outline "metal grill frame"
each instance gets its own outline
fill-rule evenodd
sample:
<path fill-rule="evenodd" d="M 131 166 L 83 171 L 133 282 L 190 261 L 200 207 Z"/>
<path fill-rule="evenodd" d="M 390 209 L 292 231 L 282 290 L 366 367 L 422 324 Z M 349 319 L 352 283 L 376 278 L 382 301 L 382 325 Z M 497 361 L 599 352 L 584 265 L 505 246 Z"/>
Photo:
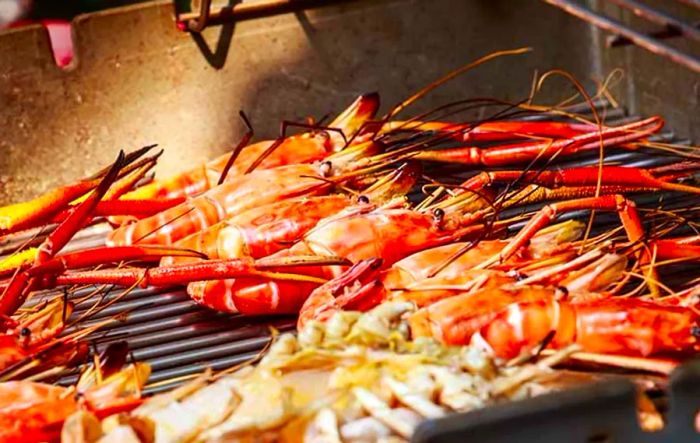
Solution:
<path fill-rule="evenodd" d="M 327 91 L 333 91 L 330 101 L 336 109 L 368 84 L 346 73 L 340 78 L 313 78 L 309 84 L 299 84 L 299 74 L 322 73 L 328 57 L 327 48 L 336 48 L 328 43 L 329 28 L 323 29 L 324 24 L 347 20 L 348 29 L 337 31 L 340 41 L 348 41 L 362 29 L 363 21 L 371 24 L 367 30 L 372 36 L 361 41 L 360 55 L 375 43 L 384 49 L 397 47 L 398 32 L 392 26 L 400 28 L 407 21 L 425 31 L 439 28 L 418 1 L 402 1 L 361 2 L 350 6 L 346 5 L 300 18 L 297 23 L 289 17 L 265 18 L 253 23 L 237 25 L 237 31 L 250 40 L 243 44 L 234 40 L 233 52 L 237 57 L 227 62 L 225 54 L 230 48 L 224 47 L 224 55 L 217 52 L 206 54 L 193 39 L 172 28 L 174 23 L 168 1 L 80 17 L 76 21 L 76 37 L 80 63 L 67 72 L 59 72 L 52 63 L 46 37 L 39 28 L 17 31 L 0 37 L 0 56 L 12 58 L 8 67 L 0 67 L 0 98 L 9 98 L 9 112 L 0 111 L 0 124 L 22 128 L 27 125 L 26 118 L 30 126 L 47 119 L 43 112 L 27 112 L 27 102 L 57 112 L 71 125 L 89 116 L 80 107 L 80 100 L 86 100 L 91 107 L 98 102 L 88 95 L 98 93 L 96 85 L 101 84 L 108 101 L 106 108 L 97 110 L 98 117 L 90 122 L 122 120 L 124 116 L 108 108 L 115 103 L 136 103 L 143 92 L 128 89 L 115 93 L 125 84 L 123 77 L 109 77 L 114 64 L 136 80 L 153 75 L 147 70 L 170 59 L 179 70 L 202 72 L 197 83 L 189 77 L 185 80 L 186 99 L 170 93 L 183 79 L 175 76 L 157 84 L 157 92 L 163 92 L 165 107 L 175 108 L 185 103 L 197 112 L 214 109 L 217 113 L 231 111 L 231 105 L 222 111 L 220 104 L 206 102 L 223 90 L 234 95 L 240 86 L 231 80 L 243 78 L 240 74 L 249 66 L 261 66 L 249 58 L 241 57 L 239 50 L 263 42 L 273 47 L 272 39 L 265 40 L 254 35 L 266 26 L 274 36 L 293 36 L 295 44 L 299 44 L 299 34 L 310 41 L 303 43 L 320 55 L 311 61 L 312 68 L 296 67 L 288 76 L 292 85 L 279 102 L 274 102 L 274 111 L 266 110 L 265 117 L 275 121 L 290 114 L 282 111 L 290 106 L 284 102 L 291 96 L 309 98 L 312 111 L 320 115 L 327 110 L 329 99 Z M 146 393 L 155 393 L 175 386 L 178 382 L 162 384 L 167 379 L 190 376 L 208 367 L 222 369 L 254 358 L 269 341 L 268 327 L 272 325 L 282 330 L 292 330 L 294 319 L 244 319 L 239 316 L 217 314 L 198 307 L 179 288 L 161 290 L 141 289 L 102 316 L 126 307 L 135 309 L 126 321 L 116 321 L 99 334 L 98 349 L 113 341 L 126 339 L 132 343 L 135 359 L 145 359 L 154 364 L 155 370 L 151 381 L 159 384 L 148 389 Z M 493 408 L 493 420 L 486 420 L 491 409 L 485 410 L 478 421 L 487 421 L 492 428 L 502 431 L 512 424 L 495 419 L 506 417 L 517 418 L 519 414 L 551 418 L 545 406 L 562 402 L 543 396 L 533 402 L 513 405 L 508 415 Z M 225 118 L 219 118 L 210 133 L 196 132 L 182 125 L 188 136 L 187 141 L 209 142 L 224 133 L 215 148 L 200 149 L 199 154 L 209 156 L 219 152 L 238 137 L 238 131 L 225 126 Z M 617 385 L 612 387 L 590 388 L 571 395 L 580 403 L 591 393 L 607 392 L 611 395 L 600 397 L 598 401 L 629 406 L 629 387 Z M 58 131 L 55 126 L 34 135 L 25 137 L 16 135 L 7 149 L 31 156 L 35 153 L 33 143 L 45 136 L 48 145 L 62 138 L 54 138 Z M 631 165 L 650 166 L 673 160 L 663 156 L 652 158 L 634 153 L 615 151 L 608 159 Z M 441 73 L 473 57 L 469 49 L 459 48 L 458 55 L 450 54 L 445 49 L 437 55 L 442 62 L 437 70 Z M 448 426 L 433 421 L 423 426 L 430 431 L 419 431 L 415 441 L 440 441 L 448 436 L 429 432 L 448 430 Z M 81 143 L 101 133 L 89 125 L 64 154 L 70 159 L 86 149 Z M 82 232 L 82 237 L 70 245 L 69 249 L 77 249 L 101 243 L 104 233 L 97 230 Z M 684 106 L 681 112 L 687 113 L 686 119 L 674 118 L 676 122 L 691 122 L 690 128 L 679 125 L 684 136 L 698 133 L 692 122 L 700 120 L 691 112 L 698 107 Z M 13 88 L 25 88 L 30 84 L 45 84 L 50 86 L 35 93 L 29 91 L 26 103 L 18 103 Z M 155 32 L 156 37 L 151 61 L 132 57 Z M 133 145 L 134 126 L 127 137 L 117 136 L 107 128 L 109 142 L 120 146 L 127 142 Z M 455 415 L 452 422 L 461 423 L 461 439 L 475 431 L 467 425 L 474 419 Z M 563 28 L 570 27 L 576 32 L 587 35 L 587 29 L 563 14 L 554 16 L 564 20 Z M 124 47 L 117 46 L 112 30 L 127 28 L 132 31 L 130 38 L 124 41 Z M 466 43 L 468 35 L 448 25 L 448 38 L 455 42 Z M 610 125 L 628 118 L 622 109 L 613 109 L 606 113 Z M 687 143 L 686 139 L 666 130 L 657 140 Z M 390 98 L 403 96 L 410 86 L 390 84 Z M 408 79 L 413 68 L 408 61 L 394 68 L 402 76 Z M 596 158 L 583 156 L 568 160 L 566 164 L 593 164 Z M 358 53 L 349 47 L 341 60 L 343 65 L 351 64 Z M 45 187 L 53 180 L 66 181 L 75 171 L 62 172 L 48 178 Z M 148 116 L 154 111 L 146 105 L 134 110 L 139 118 Z M 591 59 L 581 57 L 581 52 L 575 52 L 568 61 L 582 58 L 581 65 L 592 63 Z M 637 198 L 650 204 L 668 193 Z M 488 7 L 477 8 L 480 19 L 494 13 Z M 510 26 L 515 21 L 520 22 L 527 13 L 518 14 L 509 21 L 497 18 Z M 460 89 L 456 87 L 435 98 L 437 103 Z M 91 151 L 93 164 L 104 153 L 93 147 Z M 66 373 L 60 382 L 69 383 L 75 380 L 75 373 Z M 216 37 L 218 29 L 204 31 L 204 38 Z M 281 51 L 276 51 L 270 65 L 279 61 Z M 489 74 L 480 75 L 475 83 L 489 80 Z M 417 40 L 400 42 L 402 46 L 417 45 Z M 450 1 L 443 1 L 441 11 L 449 10 Z M 585 423 L 584 411 L 577 410 L 577 417 Z M 406 16 L 412 13 L 421 17 L 412 22 Z M 587 212 L 578 212 L 567 217 L 584 217 Z M 412 83 L 423 84 L 424 78 L 412 78 Z M 682 373 L 673 380 L 691 380 Z M 394 22 L 386 22 L 392 15 L 402 17 Z M 244 73 L 246 83 L 256 75 Z M 388 71 L 394 62 L 380 65 Z M 555 52 L 544 54 L 544 58 L 556 56 Z M 432 78 L 436 76 L 431 72 L 420 74 Z M 72 97 L 81 93 L 89 93 L 86 97 Z M 476 54 L 481 55 L 487 49 L 479 48 Z M 107 152 L 104 158 L 112 159 L 112 152 Z M 46 167 L 32 172 L 46 173 Z M 632 106 L 632 111 L 636 113 L 641 107 Z M 629 420 L 629 411 L 621 416 Z M 624 429 L 633 429 L 629 421 Z M 495 30 L 489 38 L 503 31 Z M 81 113 L 75 119 L 71 116 L 76 112 Z M 71 102 L 60 102 L 70 96 Z M 252 99 L 248 96 L 245 103 L 250 104 Z M 276 86 L 288 84 L 281 80 Z M 556 22 L 546 17 L 544 22 Z M 537 410 L 538 405 L 544 405 L 542 410 Z M 317 92 L 304 93 L 315 88 Z M 698 370 L 691 366 L 692 374 Z M 377 60 L 368 54 L 370 61 Z M 582 433 L 581 438 L 591 437 Z M 268 130 L 266 136 L 274 135 Z"/>

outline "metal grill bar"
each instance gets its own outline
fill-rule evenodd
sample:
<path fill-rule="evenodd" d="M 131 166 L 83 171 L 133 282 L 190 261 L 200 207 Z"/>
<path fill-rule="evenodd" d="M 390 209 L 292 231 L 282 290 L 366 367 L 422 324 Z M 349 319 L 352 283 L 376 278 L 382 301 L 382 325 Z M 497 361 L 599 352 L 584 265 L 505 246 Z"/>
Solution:
<path fill-rule="evenodd" d="M 608 0 L 623 8 L 630 10 L 636 15 L 649 21 L 668 28 L 677 35 L 686 37 L 700 42 L 700 30 L 694 25 L 689 25 L 667 14 L 660 12 L 641 3 L 635 0 Z"/>
<path fill-rule="evenodd" d="M 668 38 L 677 37 L 681 35 L 680 31 L 676 28 L 668 27 L 659 31 L 648 33 L 649 36 L 658 39 L 664 39 Z M 609 36 L 606 41 L 607 47 L 613 47 L 624 46 L 633 44 L 633 42 L 626 38 L 618 35 L 614 36 Z M 700 30 L 700 22 L 696 22 L 689 26 L 693 27 L 692 28 Z"/>
<path fill-rule="evenodd" d="M 677 0 L 682 3 L 700 10 L 700 0 Z"/>
<path fill-rule="evenodd" d="M 543 0 L 546 2 L 561 9 L 574 16 L 604 30 L 621 36 L 636 45 L 658 55 L 669 59 L 696 72 L 700 73 L 700 59 L 679 50 L 643 33 L 633 29 L 620 22 L 586 8 L 572 0 Z M 670 19 L 678 23 L 682 23 L 652 9 L 650 14 L 646 7 L 643 13 L 641 9 L 634 11 L 639 15 L 648 18 L 653 16 L 656 21 L 664 20 L 667 26 Z M 696 35 L 692 25 L 684 24 L 682 28 L 675 26 L 680 32 Z M 624 3 L 627 8 L 637 3 L 629 0 L 615 0 L 615 3 Z"/>

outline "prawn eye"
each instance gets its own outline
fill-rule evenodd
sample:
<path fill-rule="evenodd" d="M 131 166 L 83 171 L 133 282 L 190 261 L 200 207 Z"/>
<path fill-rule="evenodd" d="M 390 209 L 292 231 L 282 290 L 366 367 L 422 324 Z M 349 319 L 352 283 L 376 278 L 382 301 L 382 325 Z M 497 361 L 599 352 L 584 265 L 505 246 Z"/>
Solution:
<path fill-rule="evenodd" d="M 369 197 L 368 197 L 364 195 L 360 195 L 357 199 L 358 203 L 365 204 L 369 204 L 370 202 Z"/>
<path fill-rule="evenodd" d="M 438 222 L 442 221 L 444 219 L 445 213 L 443 209 L 439 208 L 435 208 L 432 212 L 433 218 Z"/>
<path fill-rule="evenodd" d="M 332 170 L 332 163 L 329 161 L 325 161 L 320 164 L 320 168 L 319 169 L 322 176 L 325 177 L 329 176 Z"/>
<path fill-rule="evenodd" d="M 20 333 L 19 331 L 21 337 L 27 337 L 31 335 L 31 330 L 27 327 L 23 327 L 22 329 L 21 327 Z"/>
<path fill-rule="evenodd" d="M 696 325 L 695 325 L 690 328 L 690 332 L 693 337 L 699 338 L 700 336 L 700 327 Z"/>
<path fill-rule="evenodd" d="M 511 270 L 507 272 L 507 275 L 513 277 L 516 281 L 521 281 L 529 277 L 525 274 L 517 270 Z"/>

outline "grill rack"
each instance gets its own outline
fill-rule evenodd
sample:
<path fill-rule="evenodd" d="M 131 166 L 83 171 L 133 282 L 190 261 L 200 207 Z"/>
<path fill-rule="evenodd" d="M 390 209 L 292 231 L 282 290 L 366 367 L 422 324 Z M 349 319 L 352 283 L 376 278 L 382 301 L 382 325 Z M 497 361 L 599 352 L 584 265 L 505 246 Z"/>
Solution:
<path fill-rule="evenodd" d="M 221 370 L 255 359 L 270 342 L 272 328 L 282 331 L 294 331 L 295 319 L 291 317 L 274 317 L 248 318 L 238 315 L 216 313 L 193 303 L 181 287 L 137 289 L 83 325 L 87 325 L 126 310 L 131 311 L 125 320 L 115 320 L 94 334 L 94 353 L 102 350 L 110 343 L 124 340 L 129 344 L 134 360 L 149 362 L 153 370 L 144 394 L 149 395 L 172 389 L 207 368 Z M 474 412 L 476 416 L 460 414 L 448 417 L 443 421 L 429 421 L 420 427 L 414 438 L 416 442 L 454 441 L 470 436 L 479 436 L 479 441 L 507 441 L 495 439 L 489 432 L 511 426 L 524 416 L 545 419 L 554 429 L 554 437 L 559 425 L 547 412 L 557 403 L 562 416 L 571 412 L 568 408 L 574 408 L 581 423 L 589 423 L 586 414 L 596 415 L 599 407 L 583 408 L 582 404 L 606 405 L 613 400 L 631 411 L 634 404 L 630 399 L 630 382 L 614 380 L 601 385 L 539 397 L 531 400 Z M 674 156 L 646 150 L 630 151 L 611 149 L 606 154 L 606 163 L 651 167 L 664 165 L 679 160 Z M 104 222 L 82 230 L 66 247 L 64 251 L 73 251 L 102 245 L 109 228 Z M 700 197 L 678 196 L 666 192 L 632 196 L 636 203 L 650 205 L 664 198 L 669 206 L 700 204 Z M 623 109 L 610 109 L 607 101 L 595 101 L 596 111 L 605 113 L 607 125 L 618 125 L 637 117 L 627 115 Z M 589 153 L 567 158 L 551 166 L 594 165 L 598 159 L 596 154 Z M 666 129 L 653 137 L 653 141 L 682 144 L 689 144 L 688 140 L 676 137 L 672 131 Z M 601 229 L 618 222 L 615 215 L 597 214 L 595 227 Z M 56 383 L 68 386 L 77 380 L 77 369 L 60 374 Z M 29 234 L 21 234 L 14 237 L 1 248 L 6 251 L 27 240 Z M 61 292 L 53 290 L 36 295 L 27 305 L 32 305 Z M 504 217 L 540 208 L 542 204 L 504 211 Z M 580 211 L 562 216 L 559 220 L 587 217 L 590 211 Z M 583 105 L 568 110 L 590 116 L 590 110 Z M 590 392 L 609 392 L 609 396 L 591 399 Z M 700 374 L 697 365 L 690 364 L 688 371 L 698 378 Z M 105 291 L 105 298 L 115 297 L 122 289 Z M 78 298 L 91 289 L 87 288 L 73 293 L 69 298 Z M 548 118 L 541 115 L 522 117 L 533 120 Z M 540 438 L 541 443 L 558 442 L 562 440 Z M 72 317 L 85 311 L 86 307 L 78 307 Z M 621 413 L 622 419 L 630 421 L 629 412 Z M 502 438 L 513 438 L 513 433 L 503 433 Z M 509 229 L 518 230 L 522 225 L 516 224 Z M 617 416 L 610 414 L 607 418 L 615 421 Z M 625 441 L 636 434 L 625 434 Z M 572 431 L 562 424 L 561 430 Z"/>
<path fill-rule="evenodd" d="M 634 15 L 653 24 L 663 28 L 649 33 L 638 31 L 604 14 L 585 7 L 575 0 L 544 0 L 545 2 L 562 10 L 601 29 L 613 33 L 606 41 L 607 47 L 617 47 L 631 45 L 636 45 L 658 55 L 666 58 L 696 72 L 700 73 L 700 58 L 662 42 L 670 38 L 680 38 L 700 42 L 700 22 L 687 23 L 675 17 L 660 11 L 636 0 L 607 0 L 607 2 L 618 6 L 622 9 L 631 11 Z M 696 0 L 678 0 L 678 2 L 700 11 L 700 2 Z M 606 4 L 606 0 L 600 2 Z"/>

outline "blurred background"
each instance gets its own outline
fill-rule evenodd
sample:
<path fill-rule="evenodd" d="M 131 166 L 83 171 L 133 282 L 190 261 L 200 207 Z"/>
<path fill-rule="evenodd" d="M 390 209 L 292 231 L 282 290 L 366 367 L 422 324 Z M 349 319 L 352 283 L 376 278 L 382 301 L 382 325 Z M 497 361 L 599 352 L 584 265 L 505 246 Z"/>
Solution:
<path fill-rule="evenodd" d="M 69 20 L 81 13 L 92 12 L 99 10 L 138 3 L 142 3 L 146 0 L 65 0 L 61 1 L 51 0 L 0 0 L 0 20 L 7 25 L 11 25 L 18 20 L 25 20 L 29 21 L 49 19 L 58 19 Z"/>
<path fill-rule="evenodd" d="M 19 28 L 34 24 L 40 24 L 44 26 L 50 36 L 56 64 L 63 67 L 68 66 L 73 60 L 73 51 L 70 30 L 70 21 L 78 15 L 118 7 L 141 3 L 145 3 L 148 0 L 65 0 L 61 1 L 51 0 L 0 0 L 0 29 L 7 28 Z M 190 3 L 184 0 L 182 7 L 187 7 L 183 4 Z"/>

